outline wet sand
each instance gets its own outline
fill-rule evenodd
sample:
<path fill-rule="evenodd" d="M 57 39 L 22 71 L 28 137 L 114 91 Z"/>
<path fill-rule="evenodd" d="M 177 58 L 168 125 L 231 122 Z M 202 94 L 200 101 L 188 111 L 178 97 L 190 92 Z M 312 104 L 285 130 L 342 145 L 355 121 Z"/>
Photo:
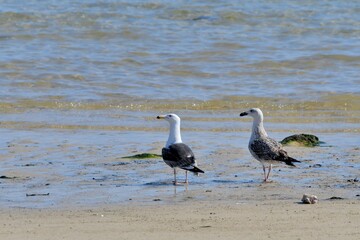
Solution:
<path fill-rule="evenodd" d="M 221 146 L 209 154 L 199 144 L 194 150 L 199 153 L 200 165 L 206 169 L 207 173 L 198 177 L 190 175 L 190 185 L 176 186 L 171 185 L 172 171 L 160 159 L 144 160 L 135 160 L 109 157 L 93 162 L 86 161 L 77 166 L 76 161 L 60 164 L 56 159 L 53 163 L 35 162 L 36 154 L 32 158 L 34 165 L 28 160 L 19 165 L 17 171 L 3 170 L 3 174 L 17 178 L 0 179 L 3 194 L 0 212 L 0 238 L 5 239 L 168 239 L 267 239 L 359 239 L 360 233 L 358 226 L 360 219 L 359 207 L 360 201 L 359 183 L 356 179 L 358 172 L 358 148 L 332 147 L 307 148 L 301 147 L 287 147 L 288 152 L 302 161 L 296 169 L 283 166 L 276 167 L 271 177 L 275 182 L 262 184 L 262 171 L 260 165 L 250 157 L 246 150 Z M 63 151 L 69 148 L 78 156 L 78 161 L 106 148 L 99 145 L 97 151 L 90 151 L 92 145 L 84 143 L 75 149 L 71 142 L 59 146 Z M 316 194 L 319 198 L 319 203 L 314 205 L 306 205 L 299 203 L 303 193 Z M 30 149 L 38 151 L 35 142 L 25 142 L 23 147 L 16 144 L 16 152 L 22 151 L 32 156 Z M 152 149 L 161 148 L 161 142 L 153 144 Z M 62 166 L 59 171 L 67 173 L 55 174 L 55 169 Z M 52 155 L 50 147 L 44 151 Z M 335 200 L 329 200 L 333 197 L 342 198 Z M 24 194 L 45 194 L 34 196 Z M 34 170 L 29 174 L 29 167 Z M 15 192 L 10 192 L 12 186 Z M 180 179 L 184 176 L 179 174 Z"/>
<path fill-rule="evenodd" d="M 66 132 L 61 134 L 53 132 L 46 138 L 43 132 L 32 133 L 26 132 L 27 137 L 9 142 L 0 158 L 2 165 L 0 183 L 2 194 L 0 201 L 2 208 L 45 208 L 60 209 L 72 207 L 90 207 L 135 204 L 148 204 L 159 198 L 164 204 L 175 204 L 187 201 L 208 201 L 259 202 L 275 200 L 287 200 L 298 201 L 304 193 L 315 194 L 321 199 L 326 199 L 334 196 L 349 199 L 358 199 L 359 189 L 359 148 L 346 144 L 339 146 L 328 146 L 312 148 L 298 147 L 286 147 L 290 155 L 302 161 L 296 168 L 284 166 L 275 166 L 270 177 L 274 182 L 270 184 L 262 184 L 263 175 L 261 165 L 253 159 L 247 149 L 245 135 L 241 136 L 236 132 L 213 134 L 196 132 L 197 138 L 191 139 L 191 135 L 185 132 L 188 142 L 192 146 L 199 163 L 206 173 L 198 177 L 189 175 L 190 185 L 176 187 L 172 185 L 173 175 L 172 170 L 159 158 L 138 160 L 121 158 L 139 152 L 143 147 L 145 151 L 159 153 L 163 144 L 162 140 L 151 143 L 150 136 L 164 138 L 166 133 L 133 134 L 128 138 L 135 140 L 123 145 L 119 144 L 118 134 L 113 132 Z M 148 143 L 141 146 L 135 141 L 141 138 Z M 179 171 L 178 178 L 180 182 L 184 177 L 184 171 Z M 347 134 L 348 139 L 354 139 L 356 135 Z M 330 144 L 332 140 L 327 136 L 323 136 Z M 118 153 L 123 148 L 124 154 Z"/>
<path fill-rule="evenodd" d="M 158 202 L 148 205 L 125 205 L 114 207 L 101 207 L 78 210 L 64 210 L 12 209 L 0 211 L 0 237 L 7 240 L 18 239 L 82 239 L 86 240 L 97 239 L 213 239 L 327 239 L 360 239 L 360 233 L 359 227 L 360 215 L 358 209 L 359 201 L 351 200 L 326 200 L 314 205 L 305 205 L 289 200 L 269 201 L 260 203 L 252 202 L 241 204 L 218 201 L 207 201 L 185 202 L 178 204 L 165 204 Z"/>

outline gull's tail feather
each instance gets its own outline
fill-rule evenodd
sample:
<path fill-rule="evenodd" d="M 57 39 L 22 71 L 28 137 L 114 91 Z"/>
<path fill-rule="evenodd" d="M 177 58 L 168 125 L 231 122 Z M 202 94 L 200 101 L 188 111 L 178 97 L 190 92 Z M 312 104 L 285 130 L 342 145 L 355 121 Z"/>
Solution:
<path fill-rule="evenodd" d="M 192 172 L 197 173 L 206 173 L 204 171 L 195 166 L 194 166 L 193 170 L 189 170 Z"/>
<path fill-rule="evenodd" d="M 195 166 L 190 166 L 192 167 L 186 167 L 182 168 L 182 169 L 192 172 L 197 175 L 199 174 L 197 173 L 205 173 L 204 171 Z"/>
<path fill-rule="evenodd" d="M 287 165 L 289 165 L 295 167 L 297 166 L 293 164 L 295 163 L 293 162 L 299 162 L 299 163 L 301 162 L 293 158 L 289 157 L 284 161 Z"/>

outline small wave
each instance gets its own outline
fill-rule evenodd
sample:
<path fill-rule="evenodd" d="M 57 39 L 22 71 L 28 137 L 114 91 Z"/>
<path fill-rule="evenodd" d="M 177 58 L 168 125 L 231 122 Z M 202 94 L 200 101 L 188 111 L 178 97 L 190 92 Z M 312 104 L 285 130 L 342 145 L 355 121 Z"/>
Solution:
<path fill-rule="evenodd" d="M 220 15 L 221 22 L 226 23 L 234 23 L 243 24 L 248 23 L 248 20 L 251 16 L 243 12 L 237 11 L 224 11 L 226 12 L 221 12 Z"/>
<path fill-rule="evenodd" d="M 12 22 L 23 21 L 33 21 L 39 18 L 35 15 L 31 13 L 27 13 L 11 12 L 0 12 L 0 25 L 3 24 Z"/>
<path fill-rule="evenodd" d="M 359 66 L 360 56 L 355 56 L 336 54 L 317 54 L 312 56 L 300 57 L 292 60 L 280 61 L 269 60 L 263 61 L 258 62 L 253 64 L 249 64 L 249 67 L 254 67 L 259 69 L 263 68 L 270 69 L 280 69 L 284 68 L 295 69 L 304 69 L 308 70 L 313 69 L 321 69 L 321 68 L 334 66 L 336 64 L 341 63 L 348 64 L 352 64 L 355 66 Z"/>

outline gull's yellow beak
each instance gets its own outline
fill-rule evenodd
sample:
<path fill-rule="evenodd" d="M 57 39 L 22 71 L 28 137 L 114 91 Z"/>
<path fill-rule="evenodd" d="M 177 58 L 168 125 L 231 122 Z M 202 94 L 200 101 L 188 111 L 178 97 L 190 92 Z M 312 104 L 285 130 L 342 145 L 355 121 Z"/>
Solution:
<path fill-rule="evenodd" d="M 166 115 L 160 115 L 156 117 L 158 118 L 156 119 L 165 119 Z"/>

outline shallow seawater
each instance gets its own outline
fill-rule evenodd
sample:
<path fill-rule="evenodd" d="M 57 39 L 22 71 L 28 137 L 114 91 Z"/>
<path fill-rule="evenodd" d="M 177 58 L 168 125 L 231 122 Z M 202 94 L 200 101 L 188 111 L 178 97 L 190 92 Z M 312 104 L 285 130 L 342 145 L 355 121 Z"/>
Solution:
<path fill-rule="evenodd" d="M 46 3 L 37 0 L 25 1 L 2 1 L 0 8 L 0 43 L 2 51 L 0 58 L 0 171 L 1 207 L 36 207 L 97 206 L 103 204 L 132 204 L 156 202 L 168 203 L 198 200 L 208 201 L 225 200 L 236 202 L 261 201 L 268 199 L 296 199 L 304 192 L 318 193 L 324 199 L 333 194 L 353 199 L 360 184 L 353 179 L 359 178 L 360 91 L 358 74 L 360 58 L 358 1 L 253 1 L 249 2 L 183 1 L 66 1 Z M 326 144 L 315 148 L 288 148 L 289 153 L 303 162 L 296 168 L 277 167 L 274 171 L 274 184 L 261 184 L 262 170 L 258 163 L 252 159 L 247 149 L 251 125 L 250 118 L 240 118 L 239 113 L 252 107 L 261 107 L 265 116 L 265 126 L 270 136 L 278 140 L 295 133 L 309 133 L 317 135 Z M 172 171 L 161 159 L 129 160 L 121 157 L 145 152 L 160 153 L 168 134 L 168 123 L 155 119 L 158 114 L 176 112 L 182 119 L 182 138 L 193 149 L 201 167 L 207 173 L 198 177 L 190 175 L 190 186 L 171 186 Z M 180 171 L 178 175 L 181 180 L 185 174 Z"/>

